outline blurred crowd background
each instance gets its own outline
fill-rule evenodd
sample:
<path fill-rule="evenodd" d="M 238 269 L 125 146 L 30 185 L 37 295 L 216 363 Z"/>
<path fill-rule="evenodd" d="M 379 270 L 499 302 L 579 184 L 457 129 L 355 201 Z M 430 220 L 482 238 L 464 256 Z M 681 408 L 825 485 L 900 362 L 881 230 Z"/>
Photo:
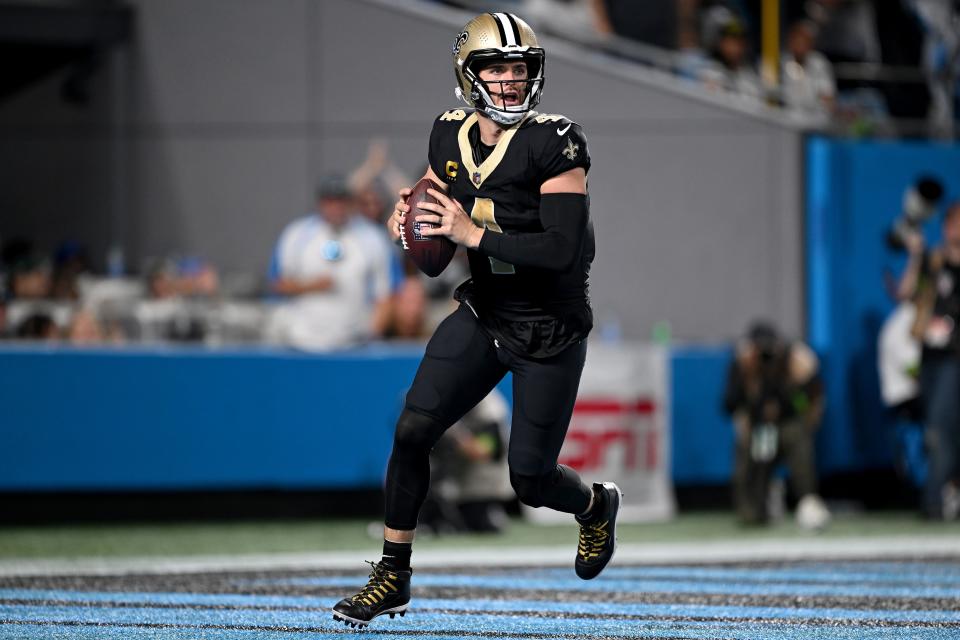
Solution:
<path fill-rule="evenodd" d="M 350 172 L 325 174 L 318 179 L 312 207 L 290 223 L 275 241 L 268 273 L 222 274 L 220 268 L 205 256 L 174 253 L 144 260 L 142 266 L 127 265 L 121 247 L 111 247 L 100 267 L 82 242 L 66 238 L 54 248 L 40 246 L 30 238 L 16 237 L 4 240 L 2 252 L 2 297 L 0 301 L 0 337 L 7 340 L 62 342 L 76 345 L 186 343 L 214 346 L 260 343 L 319 351 L 353 346 L 374 340 L 424 340 L 451 308 L 453 288 L 468 276 L 464 252 L 439 278 L 426 278 L 388 237 L 383 224 L 393 208 L 399 189 L 416 182 L 391 163 L 387 142 L 371 140 L 367 160 Z"/>
<path fill-rule="evenodd" d="M 738 516 L 746 523 L 761 523 L 782 509 L 783 475 L 777 466 L 786 463 L 795 502 L 809 496 L 805 522 L 819 529 L 831 516 L 819 497 L 818 477 L 893 465 L 914 489 L 926 482 L 923 414 L 899 412 L 906 401 L 919 402 L 917 346 L 893 366 L 898 376 L 911 369 L 908 394 L 881 398 L 878 345 L 888 312 L 911 299 L 892 284 L 922 243 L 894 230 L 903 224 L 935 246 L 941 229 L 931 221 L 957 196 L 956 136 L 960 99 L 960 4 L 954 0 L 664 0 L 342 1 L 0 1 L 0 164 L 0 338 L 8 354 L 66 346 L 122 351 L 134 345 L 259 346 L 322 354 L 380 342 L 422 343 L 452 307 L 451 292 L 468 274 L 463 251 L 439 278 L 426 278 L 389 241 L 383 225 L 401 189 L 423 175 L 430 120 L 456 103 L 448 48 L 456 29 L 479 10 L 512 11 L 527 19 L 548 46 L 544 110 L 565 112 L 584 126 L 594 159 L 590 187 L 599 250 L 592 281 L 598 340 L 655 342 L 672 348 L 673 479 L 678 483 L 732 482 Z M 438 461 L 437 487 L 450 487 L 475 461 L 501 468 L 506 412 L 494 397 L 483 412 L 451 432 L 446 463 Z M 497 528 L 498 514 L 469 506 L 454 515 L 439 494 L 431 512 L 440 527 Z M 953 461 L 935 474 L 939 485 L 952 487 Z M 483 506 L 503 498 L 490 480 Z M 935 519 L 941 514 L 938 493 L 925 509 Z M 954 439 L 960 431 L 954 412 L 947 424 Z M 448 495 L 473 496 L 463 485 Z M 960 510 L 954 489 L 949 513 Z M 16 408 L 32 419 L 35 407 Z"/>
<path fill-rule="evenodd" d="M 383 254 L 358 270 L 342 269 L 337 282 L 309 289 L 283 288 L 279 239 L 261 238 L 264 253 L 272 251 L 270 273 L 223 269 L 214 258 L 171 245 L 163 255 L 130 257 L 121 243 L 108 243 L 98 256 L 85 238 L 62 236 L 57 242 L 16 234 L 16 224 L 1 226 L 0 335 L 3 339 L 65 341 L 77 344 L 169 341 L 214 344 L 263 342 L 319 349 L 356 344 L 373 338 L 424 338 L 448 308 L 449 290 L 465 274 L 462 257 L 439 281 L 421 277 L 397 249 L 387 245 L 381 223 L 391 210 L 398 189 L 418 178 L 398 168 L 385 139 L 370 139 L 367 157 L 360 166 L 341 166 L 317 178 L 312 215 L 327 223 L 331 209 L 344 209 L 342 215 L 364 225 L 372 239 L 363 251 Z M 780 111 L 779 118 L 798 119 L 811 129 L 857 135 L 888 135 L 951 138 L 956 122 L 959 37 L 956 3 L 933 0 L 787 0 L 771 4 L 756 0 L 661 0 L 641 3 L 612 0 L 515 0 L 501 3 L 452 1 L 447 4 L 472 10 L 515 10 L 539 31 L 666 71 L 703 89 Z M 298 333 L 289 329 L 290 313 L 309 314 L 308 304 L 293 308 L 284 302 L 303 295 L 330 298 L 326 310 L 316 309 L 316 325 Z M 71 74 L 63 88 L 64 97 L 82 109 L 87 87 Z M 779 22 L 766 35 L 762 27 L 763 7 L 777 6 Z M 777 47 L 775 65 L 762 55 L 768 42 Z M 7 209 L 6 216 L 29 216 L 31 212 Z M 318 275 L 309 271 L 291 277 L 307 279 Z M 354 299 L 342 294 L 350 288 L 360 293 Z M 300 194 L 308 210 L 311 194 Z"/>
<path fill-rule="evenodd" d="M 547 32 L 599 47 L 720 92 L 782 108 L 782 116 L 837 131 L 950 136 L 955 125 L 958 30 L 955 2 L 936 0 L 877 2 L 866 0 L 656 0 L 640 4 L 626 0 L 525 0 L 507 3 Z M 490 9 L 492 2 L 451 1 L 452 5 Z"/>

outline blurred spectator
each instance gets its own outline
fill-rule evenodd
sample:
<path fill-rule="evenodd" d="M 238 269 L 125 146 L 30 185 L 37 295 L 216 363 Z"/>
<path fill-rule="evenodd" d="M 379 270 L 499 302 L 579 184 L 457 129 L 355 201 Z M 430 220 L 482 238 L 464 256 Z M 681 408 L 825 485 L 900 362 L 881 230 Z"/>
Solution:
<path fill-rule="evenodd" d="M 506 456 L 509 408 L 502 394 L 495 388 L 479 404 L 445 432 L 431 453 L 431 486 L 427 501 L 420 515 L 420 525 L 439 533 L 470 532 L 494 533 L 502 531 L 507 520 L 502 504 L 514 497 L 510 484 Z"/>
<path fill-rule="evenodd" d="M 385 328 L 384 337 L 388 338 L 411 339 L 424 339 L 429 337 L 431 328 L 427 323 L 427 293 L 422 278 L 415 274 L 406 276 L 392 296 L 389 319 Z"/>
<path fill-rule="evenodd" d="M 427 297 L 422 275 L 412 262 L 404 256 L 402 250 L 391 242 L 384 228 L 384 222 L 392 207 L 394 197 L 387 197 L 386 189 L 393 193 L 410 184 L 408 177 L 389 159 L 388 146 L 385 141 L 375 139 L 370 142 L 367 156 L 363 163 L 350 174 L 348 181 L 362 218 L 373 223 L 372 233 L 382 244 L 382 251 L 387 255 L 390 267 L 390 295 L 382 336 L 388 338 L 416 339 L 429 337 L 426 323 L 427 309 Z"/>
<path fill-rule="evenodd" d="M 16 238 L 4 242 L 0 251 L 0 268 L 4 274 L 3 286 L 4 294 L 8 296 L 12 295 L 12 271 L 14 266 L 25 257 L 30 255 L 33 251 L 32 246 L 28 241 L 22 238 Z"/>
<path fill-rule="evenodd" d="M 710 10 L 701 11 L 701 0 L 678 0 L 678 11 L 679 27 L 677 41 L 677 56 L 673 65 L 675 73 L 685 78 L 699 81 L 704 66 L 707 62 L 706 50 L 717 36 L 710 30 L 714 27 L 715 19 L 715 12 Z M 728 8 L 723 10 L 729 12 Z"/>
<path fill-rule="evenodd" d="M 89 309 L 78 309 L 73 315 L 67 331 L 67 338 L 71 344 L 80 345 L 85 345 L 100 344 L 105 342 L 105 334 L 95 314 Z"/>
<path fill-rule="evenodd" d="M 382 188 L 379 179 L 372 183 L 353 190 L 356 205 L 358 213 L 364 218 L 379 228 L 385 221 L 389 205 Z"/>
<path fill-rule="evenodd" d="M 35 253 L 31 252 L 20 256 L 10 267 L 10 276 L 11 282 L 10 293 L 13 298 L 24 300 L 42 300 L 50 297 L 52 281 L 51 276 L 51 269 L 49 261 Z"/>
<path fill-rule="evenodd" d="M 203 341 L 207 336 L 208 328 L 207 324 L 208 300 L 218 294 L 219 280 L 217 272 L 210 264 L 197 258 L 184 258 L 176 260 L 170 259 L 155 261 L 148 267 L 146 276 L 148 298 L 137 303 L 135 313 L 141 341 L 163 341 L 196 342 Z"/>
<path fill-rule="evenodd" d="M 807 4 L 808 16 L 819 25 L 818 48 L 832 63 L 870 63 L 902 68 L 913 67 L 919 70 L 922 59 L 924 34 L 921 19 L 908 3 L 901 1 L 872 2 L 868 0 L 812 0 Z M 880 76 L 877 80 L 845 79 L 841 77 L 838 84 L 846 111 L 862 111 L 873 119 L 880 119 L 886 114 L 898 118 L 925 118 L 930 106 L 930 91 L 919 75 L 916 79 L 892 80 Z M 878 101 L 875 96 L 880 96 L 881 113 L 877 115 Z"/>
<path fill-rule="evenodd" d="M 921 19 L 906 0 L 894 2 L 874 2 L 874 8 L 877 34 L 880 47 L 882 65 L 898 68 L 912 68 L 918 71 L 914 80 L 900 81 L 885 79 L 877 84 L 883 94 L 890 114 L 896 118 L 909 118 L 922 119 L 927 116 L 931 103 L 931 94 L 925 77 L 920 74 L 924 49 L 924 29 Z"/>
<path fill-rule="evenodd" d="M 916 320 L 916 307 L 912 302 L 904 301 L 899 304 L 883 323 L 878 340 L 878 368 L 883 402 L 895 420 L 896 467 L 899 473 L 915 487 L 922 487 L 926 480 L 926 456 L 923 444 L 921 399 L 919 385 L 919 373 L 921 354 L 920 343 L 912 335 L 912 328 Z"/>
<path fill-rule="evenodd" d="M 772 476 L 779 462 L 786 462 L 794 493 L 798 500 L 796 515 L 798 524 L 804 528 L 819 529 L 828 524 L 830 513 L 818 495 L 814 456 L 814 436 L 823 412 L 823 393 L 818 371 L 819 363 L 811 349 L 801 342 L 790 342 L 782 338 L 773 326 L 759 321 L 750 327 L 748 335 L 738 343 L 728 374 L 724 403 L 726 411 L 732 416 L 735 429 L 735 452 L 733 488 L 737 516 L 743 524 L 763 524 L 769 519 L 768 504 Z"/>
<path fill-rule="evenodd" d="M 928 458 L 928 472 L 922 500 L 922 513 L 930 519 L 956 518 L 960 509 L 960 492 L 958 488 L 958 462 L 960 458 L 960 332 L 955 329 L 960 320 L 960 202 L 955 202 L 948 208 L 943 221 L 943 245 L 925 252 L 923 237 L 919 231 L 910 231 L 906 242 L 909 253 L 908 264 L 901 279 L 898 293 L 901 300 L 914 300 L 917 310 L 912 334 L 922 343 L 920 379 Z"/>
<path fill-rule="evenodd" d="M 157 298 L 165 298 L 177 296 L 188 297 L 213 297 L 218 293 L 219 285 L 219 277 L 215 268 L 204 260 L 194 257 L 187 257 L 174 260 L 169 260 L 158 263 L 148 274 L 148 289 L 151 296 Z"/>
<path fill-rule="evenodd" d="M 385 140 L 375 139 L 369 143 L 367 158 L 347 177 L 348 186 L 353 197 L 355 207 L 360 214 L 359 221 L 371 223 L 370 232 L 381 245 L 381 250 L 387 254 L 390 266 L 390 275 L 391 291 L 396 291 L 404 275 L 403 257 L 398 247 L 394 246 L 384 228 L 386 218 L 392 208 L 395 193 L 410 183 L 407 176 L 389 159 L 388 146 Z"/>
<path fill-rule="evenodd" d="M 699 78 L 710 89 L 724 91 L 754 99 L 760 99 L 763 94 L 762 84 L 750 60 L 745 27 L 741 19 L 724 7 L 717 7 L 715 11 L 715 27 L 708 39 L 704 38 L 709 57 L 699 72 Z"/>
<path fill-rule="evenodd" d="M 354 212 L 354 202 L 347 181 L 339 176 L 328 176 L 322 180 L 317 192 L 317 211 L 294 221 L 284 229 L 277 243 L 271 265 L 271 288 L 286 299 L 274 310 L 268 328 L 268 338 L 273 342 L 307 350 L 323 350 L 351 345 L 384 333 L 389 315 L 390 274 L 388 256 L 383 249 L 382 240 L 373 233 L 370 223 L 359 219 Z"/>
<path fill-rule="evenodd" d="M 59 246 L 54 254 L 51 293 L 52 298 L 63 300 L 75 300 L 79 297 L 78 282 L 80 276 L 91 271 L 89 257 L 84 247 L 75 241 L 66 241 Z"/>
<path fill-rule="evenodd" d="M 936 132 L 940 134 L 955 130 L 954 121 L 960 117 L 960 4 L 943 0 L 912 0 L 925 34 L 923 59 L 925 69 L 930 79 L 931 105 L 929 116 Z"/>
<path fill-rule="evenodd" d="M 17 339 L 24 340 L 56 341 L 60 339 L 60 332 L 58 326 L 51 315 L 44 313 L 35 313 L 28 316 L 18 324 L 14 334 Z"/>
<path fill-rule="evenodd" d="M 833 62 L 881 62 L 881 54 L 873 3 L 867 0 L 811 0 L 807 5 L 808 16 L 818 25 L 818 49 Z"/>
<path fill-rule="evenodd" d="M 791 25 L 787 34 L 786 49 L 782 58 L 782 83 L 784 103 L 789 108 L 811 116 L 828 117 L 833 109 L 836 92 L 836 87 L 831 65 L 825 56 L 814 50 L 816 35 L 816 25 L 810 21 L 802 20 Z"/>
<path fill-rule="evenodd" d="M 7 289 L 6 322 L 16 338 L 26 340 L 43 340 L 58 339 L 62 327 L 66 327 L 71 311 L 71 303 L 59 303 L 51 299 L 51 270 L 50 261 L 35 251 L 29 242 L 15 239 L 4 247 L 3 256 L 7 271 Z"/>
<path fill-rule="evenodd" d="M 390 160 L 388 143 L 381 139 L 374 139 L 369 142 L 367 156 L 361 164 L 351 172 L 347 179 L 349 187 L 355 198 L 358 210 L 366 218 L 379 226 L 384 222 L 391 209 L 395 194 L 402 188 L 410 184 L 409 177 Z"/>
<path fill-rule="evenodd" d="M 584 34 L 593 35 L 597 33 L 597 27 L 592 4 L 594 0 L 523 0 L 522 5 L 518 12 L 537 32 L 567 34 Z"/>
<path fill-rule="evenodd" d="M 644 0 L 642 9 L 638 10 L 637 2 L 630 0 L 592 0 L 595 24 L 600 34 L 612 34 L 662 48 L 672 49 L 677 47 L 678 19 L 678 0 Z"/>

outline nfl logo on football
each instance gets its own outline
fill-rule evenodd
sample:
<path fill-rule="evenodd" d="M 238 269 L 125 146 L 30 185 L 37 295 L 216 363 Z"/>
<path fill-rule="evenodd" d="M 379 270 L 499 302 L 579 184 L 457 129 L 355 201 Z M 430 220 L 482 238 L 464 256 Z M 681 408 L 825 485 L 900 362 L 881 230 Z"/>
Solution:
<path fill-rule="evenodd" d="M 424 239 L 421 232 L 421 222 L 417 221 L 413 225 L 413 230 L 414 240 L 419 241 Z"/>

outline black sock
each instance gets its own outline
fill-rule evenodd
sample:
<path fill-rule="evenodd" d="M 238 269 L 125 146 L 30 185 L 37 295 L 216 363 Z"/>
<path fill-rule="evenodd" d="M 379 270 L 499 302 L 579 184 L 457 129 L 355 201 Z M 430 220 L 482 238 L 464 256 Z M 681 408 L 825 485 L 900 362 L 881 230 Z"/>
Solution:
<path fill-rule="evenodd" d="M 384 540 L 383 549 L 383 556 L 382 560 L 383 564 L 394 570 L 400 571 L 409 570 L 412 551 L 412 543 L 403 543 Z"/>
<path fill-rule="evenodd" d="M 607 496 L 605 491 L 599 491 L 592 490 L 593 496 L 593 504 L 589 511 L 582 515 L 577 515 L 577 520 L 584 523 L 592 521 L 601 513 L 605 510 Z"/>

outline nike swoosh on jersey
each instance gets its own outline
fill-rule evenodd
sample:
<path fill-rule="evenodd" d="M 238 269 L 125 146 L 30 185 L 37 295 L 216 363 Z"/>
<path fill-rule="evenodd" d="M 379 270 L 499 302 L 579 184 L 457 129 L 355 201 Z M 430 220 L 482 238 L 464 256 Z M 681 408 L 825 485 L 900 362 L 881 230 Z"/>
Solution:
<path fill-rule="evenodd" d="M 557 128 L 557 133 L 559 136 L 563 136 L 569 129 L 572 125 L 572 123 L 568 123 L 567 127 L 561 128 Z"/>

